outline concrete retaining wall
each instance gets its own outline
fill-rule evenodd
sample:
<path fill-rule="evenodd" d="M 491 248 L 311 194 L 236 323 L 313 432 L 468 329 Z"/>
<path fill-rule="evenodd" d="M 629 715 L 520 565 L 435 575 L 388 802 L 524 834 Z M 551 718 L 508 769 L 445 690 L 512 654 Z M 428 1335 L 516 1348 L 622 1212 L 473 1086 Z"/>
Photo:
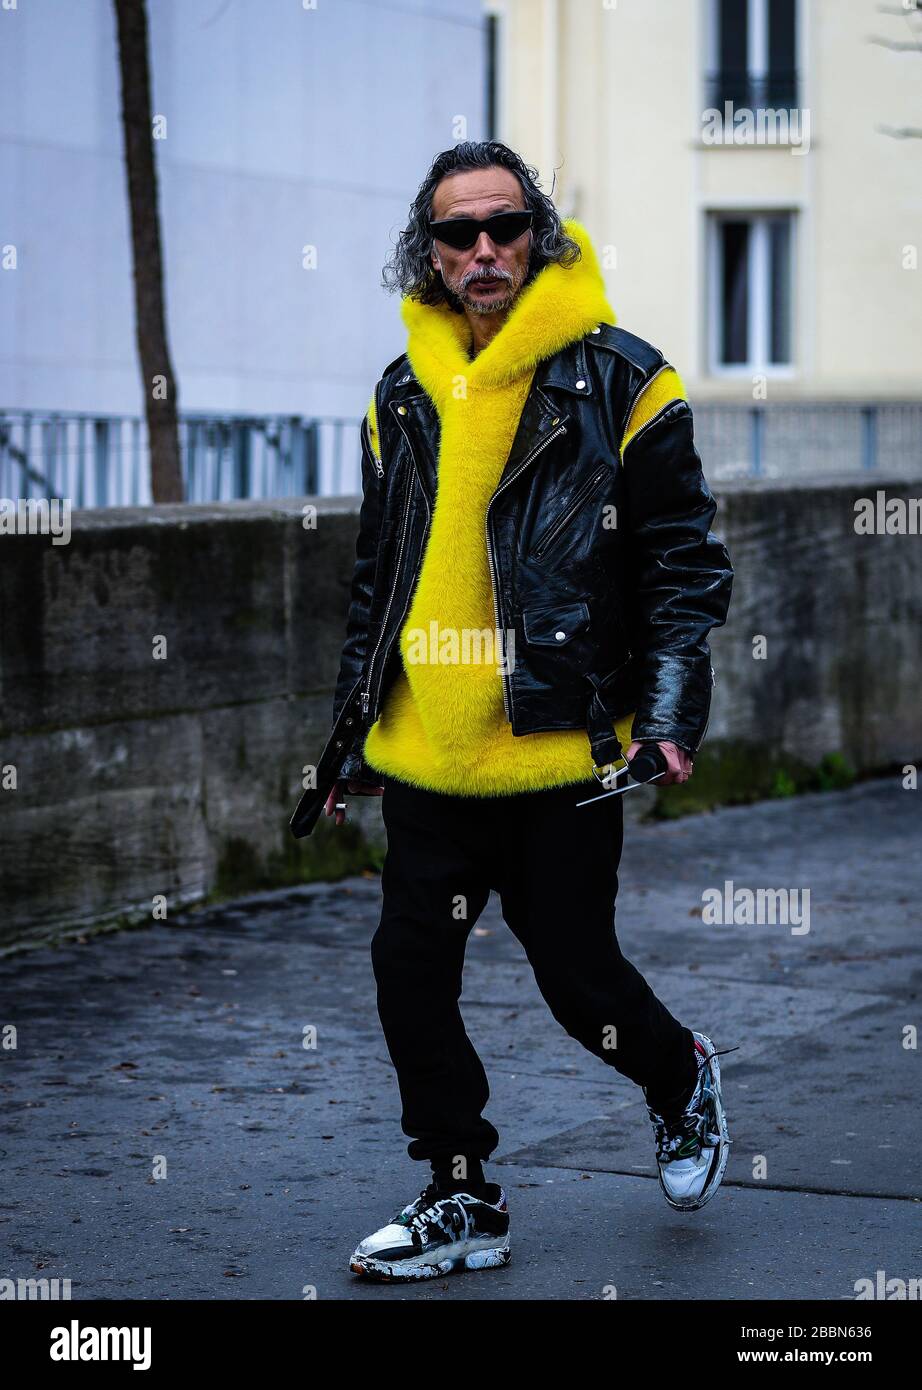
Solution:
<path fill-rule="evenodd" d="M 332 830 L 325 820 L 308 840 L 295 841 L 287 829 L 305 763 L 316 760 L 326 737 L 345 621 L 357 521 L 357 498 L 317 500 L 317 529 L 304 527 L 301 501 L 75 512 L 70 544 L 54 546 L 49 535 L 0 535 L 0 815 L 2 844 L 0 944 L 38 940 L 68 928 L 149 919 L 161 894 L 168 910 L 215 895 L 339 874 L 380 858 L 379 800 L 365 799 L 351 829 Z M 857 772 L 900 765 L 922 754 L 919 679 L 922 668 L 922 537 L 909 535 L 855 535 L 854 501 L 883 487 L 888 498 L 920 496 L 922 484 L 873 482 L 782 488 L 750 482 L 721 485 L 719 524 L 737 573 L 730 623 L 712 641 L 718 680 L 708 738 L 688 787 L 662 794 L 669 811 L 776 791 L 831 754 L 842 754 Z M 754 659 L 753 640 L 766 638 L 766 659 Z"/>

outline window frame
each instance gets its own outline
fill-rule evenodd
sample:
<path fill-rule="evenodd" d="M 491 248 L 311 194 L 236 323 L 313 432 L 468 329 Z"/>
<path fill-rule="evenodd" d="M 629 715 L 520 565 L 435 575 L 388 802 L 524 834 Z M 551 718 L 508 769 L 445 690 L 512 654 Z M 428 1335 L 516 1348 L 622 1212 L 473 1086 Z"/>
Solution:
<path fill-rule="evenodd" d="M 707 369 L 710 376 L 720 378 L 750 378 L 756 374 L 777 379 L 793 379 L 798 373 L 797 329 L 798 209 L 787 204 L 775 207 L 723 207 L 706 209 L 707 267 Z M 725 363 L 719 359 L 723 347 L 722 256 L 721 225 L 727 222 L 747 222 L 750 226 L 747 267 L 749 276 L 747 359 L 745 363 Z M 769 222 L 785 218 L 789 228 L 788 286 L 790 361 L 781 363 L 768 360 L 771 343 L 770 262 Z"/>
<path fill-rule="evenodd" d="M 764 84 L 769 75 L 769 6 L 772 0 L 747 0 L 747 25 L 746 62 L 747 80 Z M 706 14 L 705 71 L 702 75 L 704 90 L 701 111 L 712 108 L 711 89 L 721 71 L 720 62 L 720 0 L 706 0 Z M 788 106 L 788 110 L 802 109 L 804 105 L 803 81 L 805 30 L 805 0 L 793 0 L 794 77 L 795 89 L 794 101 Z"/>

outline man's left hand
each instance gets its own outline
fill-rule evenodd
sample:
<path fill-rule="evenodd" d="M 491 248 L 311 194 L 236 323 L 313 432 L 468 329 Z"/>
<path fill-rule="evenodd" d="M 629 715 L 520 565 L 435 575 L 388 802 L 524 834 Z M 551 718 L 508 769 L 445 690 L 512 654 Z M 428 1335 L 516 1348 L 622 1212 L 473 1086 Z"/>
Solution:
<path fill-rule="evenodd" d="M 686 782 L 691 777 L 693 769 L 693 761 L 687 752 L 671 742 L 658 742 L 656 746 L 660 749 L 666 759 L 668 770 L 663 776 L 657 778 L 654 785 L 663 786 Z M 644 745 L 637 741 L 633 741 L 627 751 L 626 756 L 628 763 Z"/>

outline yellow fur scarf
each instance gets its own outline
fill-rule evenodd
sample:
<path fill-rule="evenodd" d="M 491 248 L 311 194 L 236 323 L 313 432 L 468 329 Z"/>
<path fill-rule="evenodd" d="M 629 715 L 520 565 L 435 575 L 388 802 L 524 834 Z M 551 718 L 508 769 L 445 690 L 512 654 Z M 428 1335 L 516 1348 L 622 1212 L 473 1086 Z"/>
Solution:
<path fill-rule="evenodd" d="M 409 331 L 407 351 L 415 375 L 436 406 L 441 426 L 437 495 L 418 584 L 399 638 L 403 667 L 365 741 L 364 757 L 371 766 L 418 786 L 459 795 L 498 795 L 571 783 L 592 776 L 589 743 L 585 729 L 552 731 L 514 737 L 504 712 L 499 647 L 490 655 L 490 648 L 465 645 L 465 634 L 495 632 L 496 622 L 485 540 L 485 510 L 501 476 L 537 364 L 600 324 L 616 322 L 587 230 L 570 218 L 563 229 L 580 244 L 582 256 L 571 268 L 548 264 L 518 296 L 503 327 L 473 361 L 468 358 L 472 336 L 465 316 L 444 305 L 432 307 L 404 298 L 400 312 Z M 623 747 L 630 742 L 631 716 L 616 725 Z"/>

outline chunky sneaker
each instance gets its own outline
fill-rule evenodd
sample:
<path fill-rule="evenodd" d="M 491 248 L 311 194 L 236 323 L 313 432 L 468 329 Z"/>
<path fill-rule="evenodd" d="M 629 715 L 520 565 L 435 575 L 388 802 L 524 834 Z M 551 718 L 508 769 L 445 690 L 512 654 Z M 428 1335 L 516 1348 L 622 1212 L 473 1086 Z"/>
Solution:
<path fill-rule="evenodd" d="M 647 1104 L 648 1113 L 654 1126 L 659 1182 L 669 1205 L 678 1211 L 693 1211 L 705 1205 L 715 1194 L 722 1180 L 729 1155 L 730 1138 L 721 1096 L 719 1056 L 736 1048 L 717 1053 L 707 1035 L 693 1032 L 698 1064 L 698 1076 L 692 1095 L 682 1111 L 663 1116 Z"/>
<path fill-rule="evenodd" d="M 391 1222 L 360 1242 L 350 1261 L 351 1271 L 381 1281 L 422 1279 L 442 1276 L 455 1271 L 495 1268 L 508 1264 L 511 1256 L 509 1240 L 509 1217 L 505 1192 L 497 1183 L 487 1183 L 482 1198 L 463 1191 L 448 1195 L 433 1182 L 416 1199 L 395 1216 Z"/>

